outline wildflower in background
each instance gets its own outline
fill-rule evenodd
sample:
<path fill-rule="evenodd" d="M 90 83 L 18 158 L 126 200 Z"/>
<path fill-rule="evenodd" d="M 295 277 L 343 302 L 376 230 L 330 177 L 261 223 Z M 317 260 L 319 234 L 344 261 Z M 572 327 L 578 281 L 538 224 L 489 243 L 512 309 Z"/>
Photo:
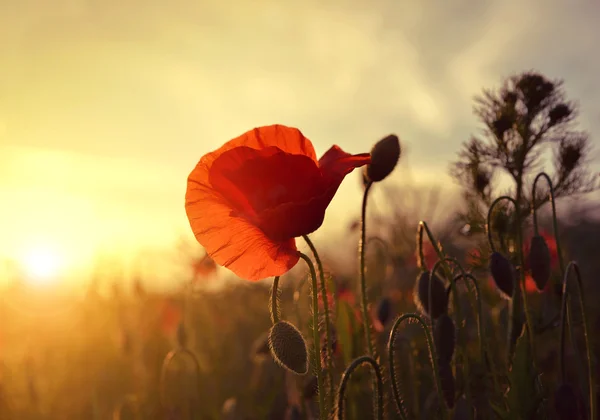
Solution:
<path fill-rule="evenodd" d="M 226 267 L 242 278 L 249 280 L 257 280 L 286 273 L 298 262 L 299 256 L 295 242 L 296 237 L 312 233 L 320 227 L 323 221 L 326 209 L 346 175 L 356 168 L 371 163 L 370 154 L 350 155 L 337 146 L 333 146 L 318 160 L 312 144 L 298 129 L 280 125 L 273 125 L 253 129 L 226 143 L 219 149 L 203 156 L 188 177 L 185 206 L 190 225 L 198 241 L 216 263 Z"/>
<path fill-rule="evenodd" d="M 176 304 L 169 299 L 165 299 L 162 304 L 160 319 L 160 327 L 164 334 L 169 336 L 175 334 L 176 331 L 181 321 L 182 317 L 182 311 L 179 305 Z"/>

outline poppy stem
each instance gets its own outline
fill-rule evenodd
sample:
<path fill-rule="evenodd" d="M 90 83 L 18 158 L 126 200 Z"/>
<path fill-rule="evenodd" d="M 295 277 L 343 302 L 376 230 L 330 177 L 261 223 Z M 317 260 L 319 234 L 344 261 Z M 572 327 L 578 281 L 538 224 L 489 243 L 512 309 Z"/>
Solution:
<path fill-rule="evenodd" d="M 327 367 L 329 386 L 330 399 L 329 403 L 331 407 L 333 407 L 334 395 L 333 363 L 331 330 L 330 321 L 330 316 L 328 304 L 326 282 L 322 262 L 319 256 L 316 248 L 311 240 L 307 235 L 302 235 L 305 241 L 311 250 L 315 259 L 319 273 L 321 290 L 321 295 L 325 317 L 326 345 Z"/>
<path fill-rule="evenodd" d="M 313 333 L 313 340 L 315 367 L 315 373 L 317 380 L 319 405 L 320 419 L 325 420 L 327 416 L 326 412 L 324 389 L 320 353 L 320 340 L 319 325 L 318 302 L 318 284 L 317 277 L 314 265 L 309 257 L 300 251 L 299 253 L 300 258 L 306 262 L 309 268 L 312 281 L 312 299 L 313 323 L 312 327 Z"/>
<path fill-rule="evenodd" d="M 415 313 L 408 313 L 400 316 L 394 323 L 391 330 L 388 342 L 388 355 L 393 396 L 398 412 L 403 420 L 407 419 L 406 409 L 403 404 L 403 399 L 400 392 L 398 382 L 396 377 L 395 362 L 395 343 L 398 327 L 406 320 L 415 320 L 422 327 L 427 343 L 430 355 L 430 359 L 432 366 L 433 374 L 440 403 L 444 402 L 443 405 L 444 418 L 448 419 L 449 415 L 446 401 L 444 397 L 438 367 L 437 356 L 430 330 L 428 325 L 421 316 Z"/>
<path fill-rule="evenodd" d="M 464 358 L 463 364 L 465 372 L 465 396 L 469 405 L 471 404 L 471 390 L 469 378 L 469 362 L 464 349 L 465 340 L 464 338 L 466 323 L 463 325 L 463 317 L 462 310 L 459 299 L 458 290 L 456 283 L 455 278 L 450 275 L 448 279 L 450 283 L 449 290 L 453 292 L 452 294 L 457 328 L 458 332 L 457 336 L 458 346 L 458 351 Z M 449 269 L 448 262 L 453 263 L 461 272 L 462 277 L 467 274 L 461 264 L 456 259 L 449 257 L 444 257 L 443 259 L 439 259 L 433 266 L 430 275 L 429 289 L 428 294 L 429 304 L 432 305 L 432 285 L 433 281 L 431 280 L 434 276 L 436 271 L 441 265 L 445 265 L 448 273 Z M 480 349 L 481 351 L 481 337 L 479 338 Z M 431 319 L 433 329 L 433 319 Z M 468 287 L 466 288 L 470 291 Z"/>
<path fill-rule="evenodd" d="M 579 289 L 578 293 L 583 325 L 583 330 L 586 347 L 586 355 L 588 366 L 588 375 L 590 420 L 596 420 L 596 396 L 594 376 L 592 362 L 592 355 L 591 342 L 589 338 L 589 329 L 583 294 L 583 285 L 580 270 L 578 265 L 575 261 L 571 261 L 567 266 L 565 272 L 562 285 L 563 289 L 561 305 L 560 340 L 560 372 L 561 382 L 565 383 L 566 378 L 565 365 L 565 327 L 567 319 L 567 303 L 570 296 L 568 284 L 570 271 L 574 271 L 576 275 L 576 282 Z M 568 327 L 571 332 L 573 329 L 572 319 L 568 319 Z"/>
<path fill-rule="evenodd" d="M 500 201 L 505 200 L 510 201 L 513 205 L 515 209 L 517 232 L 516 243 L 518 252 L 520 269 L 519 271 L 520 277 L 521 298 L 523 299 L 523 310 L 525 314 L 526 324 L 529 334 L 528 334 L 533 362 L 535 366 L 535 347 L 534 332 L 530 315 L 526 288 L 525 285 L 526 280 L 525 275 L 523 244 L 523 233 L 520 210 L 517 200 L 509 196 L 504 195 L 497 198 L 493 201 L 488 210 L 487 219 L 487 224 L 488 242 L 493 252 L 495 252 L 491 231 L 491 215 L 493 210 Z M 509 310 L 508 339 L 508 363 L 510 366 L 511 344 L 512 327 L 514 317 L 515 305 L 517 294 L 513 293 Z M 520 287 L 515 284 L 514 288 Z"/>
<path fill-rule="evenodd" d="M 162 407 L 165 411 L 169 408 L 167 403 L 166 392 L 167 387 L 166 380 L 166 376 L 169 368 L 174 359 L 178 356 L 187 356 L 192 361 L 196 378 L 197 386 L 197 397 L 200 398 L 201 386 L 201 372 L 198 360 L 194 354 L 189 350 L 185 348 L 179 348 L 171 351 L 167 354 L 163 362 L 159 382 L 159 394 Z"/>
<path fill-rule="evenodd" d="M 270 314 L 273 325 L 280 321 L 279 297 L 279 292 L 278 285 L 280 277 L 276 276 L 273 281 L 272 290 L 271 288 L 270 304 L 269 306 L 270 310 Z"/>
<path fill-rule="evenodd" d="M 376 385 L 374 392 L 377 403 L 377 414 L 376 419 L 381 420 L 383 419 L 383 383 L 381 371 L 379 365 L 372 357 L 366 356 L 362 356 L 355 359 L 348 367 L 345 371 L 342 377 L 338 392 L 337 411 L 337 420 L 344 420 L 345 398 L 345 393 L 349 379 L 354 371 L 361 365 L 366 363 L 370 365 L 375 375 Z"/>
<path fill-rule="evenodd" d="M 544 172 L 540 172 L 536 176 L 532 185 L 532 204 L 531 208 L 533 219 L 534 230 L 536 235 L 539 235 L 536 207 L 536 189 L 538 180 L 544 178 L 548 184 L 549 190 L 549 200 L 551 204 L 552 214 L 553 231 L 556 248 L 557 256 L 562 277 L 564 278 L 566 273 L 564 261 L 561 250 L 561 243 L 558 230 L 558 220 L 557 216 L 553 183 L 550 177 Z M 574 332 L 572 328 L 568 328 L 570 343 L 577 355 L 579 353 L 578 346 L 574 336 Z M 567 299 L 566 305 L 566 313 L 567 321 L 571 326 L 573 323 L 572 307 L 569 299 Z M 583 367 L 580 359 L 577 359 L 578 374 L 580 382 L 583 382 L 585 376 Z"/>
<path fill-rule="evenodd" d="M 371 340 L 371 328 L 368 310 L 365 269 L 366 230 L 366 211 L 368 198 L 368 194 L 373 183 L 370 180 L 365 187 L 363 198 L 361 216 L 361 236 L 359 244 L 360 268 L 361 304 L 365 334 L 365 338 L 369 356 L 373 357 L 374 353 L 373 344 Z"/>
<path fill-rule="evenodd" d="M 457 281 L 462 279 L 464 281 L 469 280 L 474 288 L 476 295 L 477 309 L 476 307 L 477 314 L 478 330 L 480 353 L 481 362 L 483 366 L 487 366 L 488 361 L 491 365 L 489 369 L 492 373 L 492 377 L 494 382 L 495 390 L 500 390 L 499 385 L 497 381 L 496 372 L 493 366 L 493 360 L 490 356 L 488 360 L 487 344 L 485 339 L 483 317 L 483 311 L 480 290 L 476 279 L 472 273 L 466 273 L 462 270 L 461 274 L 456 275 L 454 279 L 455 284 Z M 452 293 L 452 288 L 448 286 L 447 293 L 448 294 Z"/>

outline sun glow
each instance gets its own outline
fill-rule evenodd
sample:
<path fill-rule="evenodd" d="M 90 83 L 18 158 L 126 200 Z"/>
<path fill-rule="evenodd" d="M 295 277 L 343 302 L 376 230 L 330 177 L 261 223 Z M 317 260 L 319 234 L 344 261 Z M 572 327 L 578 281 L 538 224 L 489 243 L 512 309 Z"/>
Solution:
<path fill-rule="evenodd" d="M 24 272 L 27 281 L 33 284 L 40 285 L 45 285 L 56 281 L 63 267 L 63 260 L 58 250 L 48 246 L 36 246 L 25 251 L 20 259 L 20 263 Z"/>

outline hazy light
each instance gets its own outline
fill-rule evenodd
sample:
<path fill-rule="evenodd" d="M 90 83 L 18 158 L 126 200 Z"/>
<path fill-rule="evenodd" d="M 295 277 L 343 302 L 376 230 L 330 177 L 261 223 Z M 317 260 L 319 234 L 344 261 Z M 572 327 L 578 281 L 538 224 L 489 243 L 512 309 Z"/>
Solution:
<path fill-rule="evenodd" d="M 62 267 L 63 260 L 57 251 L 48 246 L 37 246 L 26 251 L 21 258 L 21 263 L 22 267 L 25 272 L 27 281 L 39 285 L 45 285 L 55 280 L 59 274 Z"/>

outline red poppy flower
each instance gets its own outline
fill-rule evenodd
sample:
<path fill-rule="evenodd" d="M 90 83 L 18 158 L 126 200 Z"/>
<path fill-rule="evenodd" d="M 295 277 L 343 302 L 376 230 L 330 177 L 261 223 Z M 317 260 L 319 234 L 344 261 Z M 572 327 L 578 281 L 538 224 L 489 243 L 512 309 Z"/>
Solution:
<path fill-rule="evenodd" d="M 217 150 L 202 157 L 188 178 L 185 208 L 191 227 L 198 241 L 217 264 L 227 267 L 241 278 L 257 280 L 271 276 L 282 275 L 291 269 L 299 259 L 294 238 L 316 231 L 323 222 L 325 211 L 345 176 L 354 169 L 370 162 L 370 154 L 350 155 L 334 145 L 318 161 L 312 143 L 297 129 L 279 125 L 273 125 L 253 129 L 230 141 Z"/>

